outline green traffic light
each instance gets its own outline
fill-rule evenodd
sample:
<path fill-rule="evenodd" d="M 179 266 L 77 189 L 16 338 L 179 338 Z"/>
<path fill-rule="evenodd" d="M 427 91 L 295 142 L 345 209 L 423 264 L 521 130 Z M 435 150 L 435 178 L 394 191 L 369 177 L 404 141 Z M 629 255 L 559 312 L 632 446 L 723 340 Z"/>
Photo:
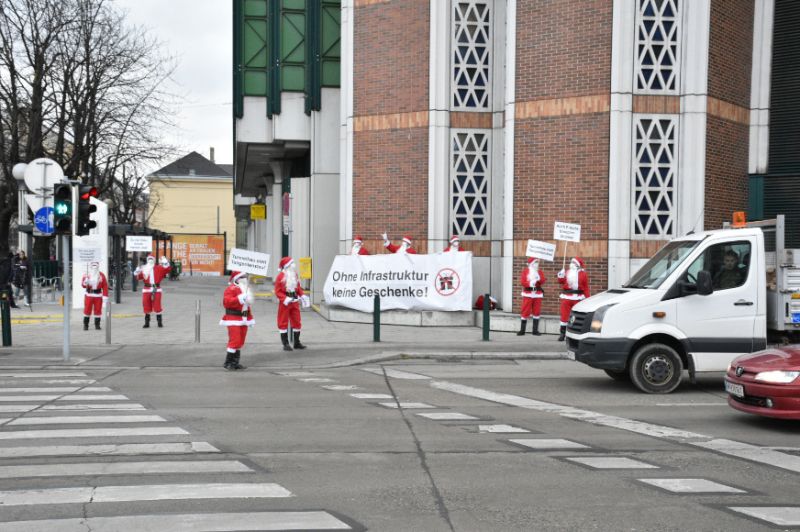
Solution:
<path fill-rule="evenodd" d="M 68 215 L 70 211 L 70 207 L 68 203 L 55 203 L 54 210 L 56 215 Z"/>

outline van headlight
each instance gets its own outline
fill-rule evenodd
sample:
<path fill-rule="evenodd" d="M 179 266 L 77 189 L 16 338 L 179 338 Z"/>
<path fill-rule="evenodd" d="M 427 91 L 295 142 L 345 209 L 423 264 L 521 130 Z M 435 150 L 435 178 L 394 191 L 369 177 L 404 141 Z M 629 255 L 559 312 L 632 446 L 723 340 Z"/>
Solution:
<path fill-rule="evenodd" d="M 593 314 L 592 320 L 590 328 L 590 332 L 599 333 L 601 332 L 604 318 L 606 313 L 609 309 L 617 303 L 613 303 L 601 307 L 596 310 Z"/>
<path fill-rule="evenodd" d="M 788 371 L 775 370 L 771 371 L 759 372 L 754 378 L 757 381 L 772 383 L 788 384 L 792 382 L 800 376 L 800 371 Z"/>

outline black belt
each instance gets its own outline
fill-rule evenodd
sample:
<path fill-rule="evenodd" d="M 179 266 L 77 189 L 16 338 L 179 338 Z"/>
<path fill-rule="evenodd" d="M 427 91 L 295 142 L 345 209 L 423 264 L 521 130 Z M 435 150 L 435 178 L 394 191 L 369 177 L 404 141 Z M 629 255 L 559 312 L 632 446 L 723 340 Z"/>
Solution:
<path fill-rule="evenodd" d="M 290 298 L 295 299 L 296 297 L 296 292 L 292 291 L 293 292 L 286 292 L 286 296 Z"/>
<path fill-rule="evenodd" d="M 564 295 L 565 294 L 583 294 L 583 292 L 582 290 L 578 290 L 567 289 L 563 290 Z"/>
<path fill-rule="evenodd" d="M 230 309 L 226 309 L 225 312 L 226 315 L 245 317 L 248 315 L 248 311 L 242 311 Z"/>
<path fill-rule="evenodd" d="M 98 294 L 102 293 L 102 289 L 87 289 L 87 292 L 93 294 Z"/>
<path fill-rule="evenodd" d="M 153 287 L 158 288 L 160 287 L 160 283 L 159 285 L 158 283 L 153 285 L 146 283 L 144 284 L 145 288 L 149 288 Z"/>

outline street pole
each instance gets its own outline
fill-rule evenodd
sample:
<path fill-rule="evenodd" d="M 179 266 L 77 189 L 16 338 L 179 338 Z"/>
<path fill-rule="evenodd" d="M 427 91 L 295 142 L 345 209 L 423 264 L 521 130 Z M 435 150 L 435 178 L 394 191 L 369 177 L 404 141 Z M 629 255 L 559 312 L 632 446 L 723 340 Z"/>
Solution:
<path fill-rule="evenodd" d="M 70 360 L 70 320 L 71 298 L 71 285 L 70 256 L 69 240 L 70 234 L 62 235 L 62 249 L 64 281 L 63 284 L 64 303 L 63 310 L 63 324 L 64 328 L 63 337 L 63 358 L 66 363 Z"/>

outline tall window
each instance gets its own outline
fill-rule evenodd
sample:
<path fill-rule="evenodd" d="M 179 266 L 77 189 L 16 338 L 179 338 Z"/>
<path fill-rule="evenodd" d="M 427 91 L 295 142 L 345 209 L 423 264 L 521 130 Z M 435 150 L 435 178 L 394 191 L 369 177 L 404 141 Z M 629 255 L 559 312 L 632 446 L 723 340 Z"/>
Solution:
<path fill-rule="evenodd" d="M 636 75 L 636 83 L 635 92 L 640 93 L 676 93 L 678 86 L 677 78 L 678 74 L 679 14 L 680 0 L 637 0 Z"/>
<path fill-rule="evenodd" d="M 465 237 L 484 237 L 488 235 L 489 175 L 489 132 L 474 130 L 452 130 L 451 135 L 451 180 L 450 196 L 452 233 Z"/>
<path fill-rule="evenodd" d="M 672 116 L 634 116 L 635 138 L 635 146 L 633 176 L 633 233 L 637 238 L 669 238 L 675 236 L 675 226 L 677 119 Z"/>
<path fill-rule="evenodd" d="M 455 0 L 451 3 L 453 7 L 452 44 L 452 109 L 477 110 L 489 109 L 490 105 L 491 36 L 490 28 L 491 24 L 489 3 L 485 0 Z"/>

